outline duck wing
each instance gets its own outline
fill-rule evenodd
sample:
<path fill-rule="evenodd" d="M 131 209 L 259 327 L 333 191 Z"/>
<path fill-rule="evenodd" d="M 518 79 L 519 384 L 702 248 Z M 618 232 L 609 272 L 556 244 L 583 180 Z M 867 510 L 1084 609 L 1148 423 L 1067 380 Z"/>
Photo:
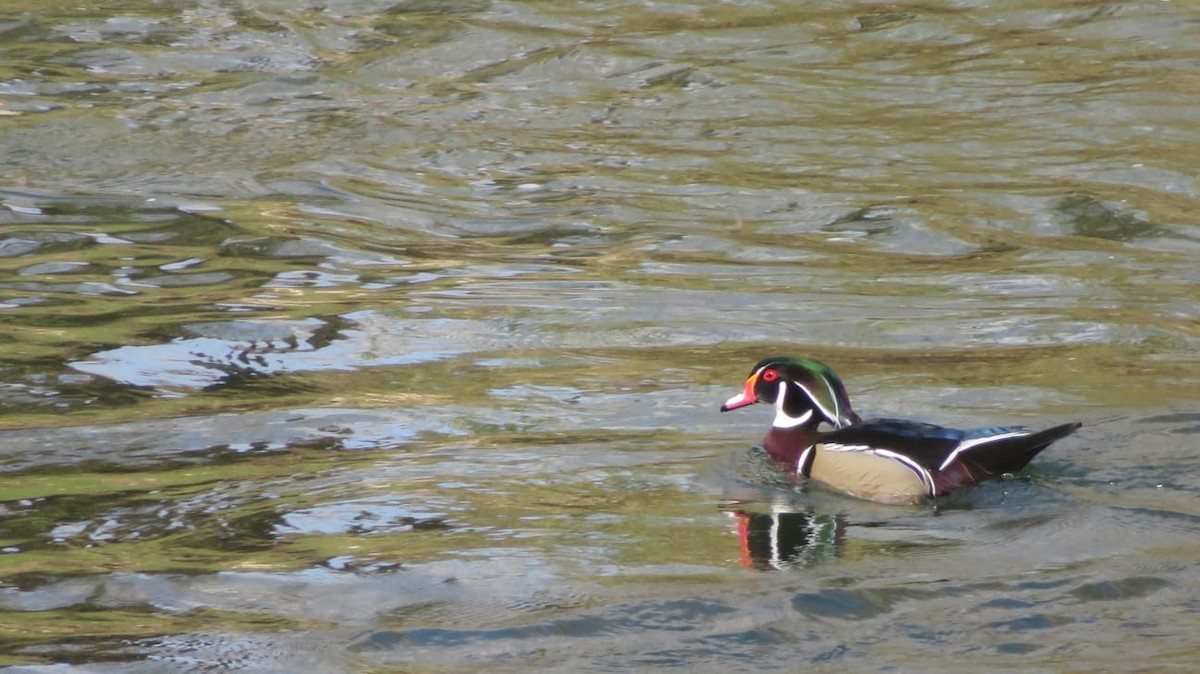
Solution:
<path fill-rule="evenodd" d="M 820 434 L 819 443 L 847 448 L 859 448 L 863 451 L 884 452 L 901 456 L 916 464 L 927 473 L 934 473 L 965 442 L 970 442 L 969 432 L 917 421 L 884 418 L 870 420 L 844 428 Z M 1019 429 L 1002 429 L 1008 431 Z"/>
<path fill-rule="evenodd" d="M 1076 421 L 1034 433 L 1022 426 L 999 426 L 962 430 L 909 420 L 884 418 L 870 420 L 845 428 L 822 433 L 819 442 L 844 446 L 859 446 L 865 449 L 883 449 L 904 455 L 930 471 L 942 470 L 958 460 L 984 469 L 989 475 L 1018 471 L 1051 443 L 1072 433 L 1082 426 Z"/>
<path fill-rule="evenodd" d="M 1054 442 L 1073 433 L 1083 425 L 1078 422 L 1070 422 L 1034 433 L 1018 427 L 970 430 L 957 448 L 946 457 L 939 469 L 943 471 L 956 464 L 961 464 L 972 474 L 994 475 L 1019 472 L 1039 453 Z"/>

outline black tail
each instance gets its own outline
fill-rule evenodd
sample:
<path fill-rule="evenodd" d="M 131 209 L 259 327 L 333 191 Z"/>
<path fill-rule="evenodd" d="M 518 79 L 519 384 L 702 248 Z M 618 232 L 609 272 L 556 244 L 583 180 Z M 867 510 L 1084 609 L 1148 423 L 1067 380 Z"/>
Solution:
<path fill-rule="evenodd" d="M 1083 425 L 1079 421 L 1053 427 L 1033 434 L 1008 438 L 980 445 L 965 452 L 961 459 L 971 472 L 978 475 L 977 471 L 990 475 L 1018 472 L 1026 466 L 1033 458 L 1052 443 L 1073 433 Z"/>

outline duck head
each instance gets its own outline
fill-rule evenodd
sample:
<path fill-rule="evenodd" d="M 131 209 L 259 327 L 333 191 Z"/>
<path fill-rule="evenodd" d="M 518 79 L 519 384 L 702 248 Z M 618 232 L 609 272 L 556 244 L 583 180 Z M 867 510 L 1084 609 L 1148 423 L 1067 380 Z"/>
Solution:
<path fill-rule="evenodd" d="M 774 405 L 776 415 L 772 425 L 773 429 L 813 428 L 823 421 L 836 428 L 843 428 L 861 420 L 853 410 L 842 382 L 831 368 L 814 359 L 799 357 L 769 357 L 760 361 L 752 368 L 741 393 L 730 398 L 719 409 L 724 412 L 761 402 Z"/>

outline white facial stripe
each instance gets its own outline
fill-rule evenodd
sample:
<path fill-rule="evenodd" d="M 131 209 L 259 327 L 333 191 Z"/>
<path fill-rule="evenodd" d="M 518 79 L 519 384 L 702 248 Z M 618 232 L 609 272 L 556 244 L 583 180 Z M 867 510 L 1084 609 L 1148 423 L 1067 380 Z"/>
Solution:
<path fill-rule="evenodd" d="M 801 417 L 795 418 L 789 416 L 781 410 L 777 411 L 776 415 L 772 423 L 774 428 L 788 429 L 797 427 L 809 422 L 813 415 L 813 410 L 809 409 Z"/>
<path fill-rule="evenodd" d="M 841 427 L 840 418 L 837 409 L 831 410 L 827 409 L 820 403 L 820 399 L 814 395 L 812 391 L 799 382 L 795 383 L 801 388 L 809 399 L 812 404 L 816 406 L 830 423 L 837 427 Z M 835 394 L 832 399 L 834 400 L 834 404 L 837 405 L 837 398 Z"/>
<path fill-rule="evenodd" d="M 811 419 L 814 413 L 812 409 L 807 410 L 804 414 L 799 417 L 791 417 L 784 410 L 784 406 L 785 398 L 789 389 L 786 382 L 781 382 L 778 394 L 775 403 L 776 414 L 771 426 L 776 428 L 791 429 L 806 423 Z"/>

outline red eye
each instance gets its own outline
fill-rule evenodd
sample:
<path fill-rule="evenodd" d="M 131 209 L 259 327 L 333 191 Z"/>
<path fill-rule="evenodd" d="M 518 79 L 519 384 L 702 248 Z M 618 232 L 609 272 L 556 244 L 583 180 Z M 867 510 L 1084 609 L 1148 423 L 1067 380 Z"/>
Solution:
<path fill-rule="evenodd" d="M 775 382 L 778 378 L 778 372 L 772 369 L 766 369 L 761 375 L 761 379 L 766 382 Z"/>

